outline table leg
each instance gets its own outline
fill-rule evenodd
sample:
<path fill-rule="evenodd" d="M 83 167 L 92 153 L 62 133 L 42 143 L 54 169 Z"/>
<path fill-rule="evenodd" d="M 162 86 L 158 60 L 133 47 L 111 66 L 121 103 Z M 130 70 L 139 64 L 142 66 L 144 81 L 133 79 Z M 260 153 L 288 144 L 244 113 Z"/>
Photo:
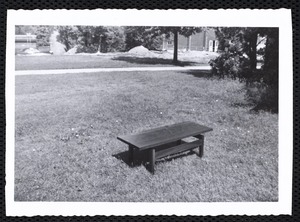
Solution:
<path fill-rule="evenodd" d="M 199 135 L 198 137 L 200 141 L 199 150 L 199 157 L 203 157 L 204 153 L 204 136 L 203 135 Z"/>
<path fill-rule="evenodd" d="M 132 167 L 133 165 L 133 161 L 134 163 L 133 156 L 134 152 L 133 148 L 135 148 L 131 145 L 129 145 L 129 163 Z"/>
<path fill-rule="evenodd" d="M 150 150 L 150 170 L 154 175 L 155 161 L 155 149 L 154 148 Z"/>

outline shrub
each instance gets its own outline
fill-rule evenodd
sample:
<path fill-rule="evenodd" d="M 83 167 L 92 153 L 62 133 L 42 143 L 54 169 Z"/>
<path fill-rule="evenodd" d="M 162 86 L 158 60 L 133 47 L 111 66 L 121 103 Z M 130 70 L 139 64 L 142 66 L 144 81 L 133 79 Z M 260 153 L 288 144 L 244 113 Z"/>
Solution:
<path fill-rule="evenodd" d="M 96 53 L 98 49 L 98 46 L 93 45 L 89 46 L 79 45 L 78 44 L 76 52 L 79 53 Z"/>
<path fill-rule="evenodd" d="M 239 56 L 231 56 L 230 53 L 224 53 L 215 59 L 211 60 L 210 60 L 209 64 L 211 65 L 212 69 L 212 74 L 221 78 L 223 78 L 226 76 L 227 76 L 234 79 L 238 78 L 240 73 L 241 67 L 240 69 L 241 63 L 240 65 L 241 61 Z"/>

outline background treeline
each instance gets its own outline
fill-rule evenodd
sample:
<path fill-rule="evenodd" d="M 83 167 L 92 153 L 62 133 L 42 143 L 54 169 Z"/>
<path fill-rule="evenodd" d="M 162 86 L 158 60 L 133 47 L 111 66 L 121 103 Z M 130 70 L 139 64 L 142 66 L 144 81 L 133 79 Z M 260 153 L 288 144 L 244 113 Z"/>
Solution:
<path fill-rule="evenodd" d="M 125 27 L 93 26 L 16 26 L 15 33 L 17 35 L 25 35 L 29 33 L 36 36 L 37 43 L 37 47 L 42 46 L 49 45 L 50 37 L 53 32 L 57 31 L 59 35 L 57 35 L 57 41 L 64 44 L 66 52 L 67 51 L 76 46 L 77 48 L 77 52 L 82 52 L 93 53 L 98 51 L 105 52 L 127 51 L 134 47 L 142 45 L 147 48 L 153 50 L 158 50 L 162 45 L 162 36 L 157 35 L 154 37 L 149 32 L 149 27 L 131 27 L 129 26 Z"/>
<path fill-rule="evenodd" d="M 58 31 L 57 41 L 65 45 L 65 50 L 67 51 L 76 46 L 77 48 L 77 52 L 88 52 L 90 53 L 99 51 L 102 52 L 106 52 L 127 51 L 134 47 L 141 45 L 151 50 L 161 50 L 163 38 L 173 38 L 177 40 L 176 37 L 180 34 L 186 37 L 198 32 L 202 31 L 203 28 L 199 27 L 169 27 L 147 26 L 112 26 L 114 27 L 106 26 L 16 26 L 16 35 L 25 35 L 27 32 L 37 36 L 37 47 L 49 44 L 51 34 L 55 31 Z M 177 46 L 174 39 L 174 47 Z"/>

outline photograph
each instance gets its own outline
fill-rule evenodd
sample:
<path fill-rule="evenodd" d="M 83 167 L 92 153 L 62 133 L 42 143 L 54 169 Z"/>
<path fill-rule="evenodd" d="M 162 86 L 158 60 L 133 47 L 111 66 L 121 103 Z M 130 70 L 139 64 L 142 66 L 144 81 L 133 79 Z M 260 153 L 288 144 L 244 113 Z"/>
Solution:
<path fill-rule="evenodd" d="M 152 204 L 242 203 L 279 204 L 280 141 L 279 137 L 282 115 L 280 79 L 280 53 L 281 30 L 279 26 L 251 25 L 184 25 L 179 22 L 173 25 L 151 25 L 147 22 L 143 25 L 87 24 L 13 23 L 10 40 L 14 45 L 14 51 L 10 50 L 10 54 L 13 59 L 14 85 L 13 140 L 13 203 L 19 204 L 32 203 L 99 203 Z"/>
<path fill-rule="evenodd" d="M 27 71 L 16 78 L 15 159 L 15 201 L 22 201 L 206 201 L 278 201 L 278 28 L 204 27 L 134 27 L 83 26 L 16 26 L 16 71 Z M 204 136 L 206 140 L 203 156 L 199 157 L 193 153 L 200 144 L 197 138 L 182 146 L 181 141 L 197 135 Z M 150 150 L 155 152 L 155 175 L 149 173 L 147 163 L 151 161 Z M 132 148 L 136 164 L 130 165 L 126 143 Z M 54 75 L 62 69 L 76 70 L 71 74 Z M 139 71 L 116 71 L 109 68 L 132 68 Z M 97 72 L 84 73 L 85 69 L 97 68 Z M 208 133 L 201 126 L 210 127 L 213 131 Z M 117 137 L 127 134 L 125 138 L 118 142 Z M 179 70 L 172 70 L 172 67 L 183 67 Z M 139 162 L 145 163 L 145 167 L 139 166 Z M 31 75 L 31 70 L 35 70 L 36 75 Z M 40 70 L 48 70 L 44 75 Z M 166 67 L 171 69 L 156 70 Z"/>

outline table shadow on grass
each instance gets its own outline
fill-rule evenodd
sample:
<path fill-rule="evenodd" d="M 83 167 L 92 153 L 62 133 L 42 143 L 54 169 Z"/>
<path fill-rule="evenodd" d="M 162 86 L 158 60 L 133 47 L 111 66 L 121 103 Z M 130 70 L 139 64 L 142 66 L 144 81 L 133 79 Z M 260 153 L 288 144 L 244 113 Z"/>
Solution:
<path fill-rule="evenodd" d="M 186 66 L 192 66 L 199 65 L 199 63 L 187 61 L 178 61 L 177 63 L 173 63 L 173 60 L 171 59 L 155 58 L 151 58 L 133 57 L 120 56 L 112 58 L 112 60 L 123 61 L 130 63 L 140 64 L 159 65 L 167 65 Z"/>
<path fill-rule="evenodd" d="M 132 165 L 129 161 L 129 151 L 125 151 L 112 155 L 112 156 L 119 160 L 123 161 L 126 164 L 131 168 L 138 167 L 142 165 L 146 168 L 147 171 L 151 172 L 149 160 L 148 161 L 147 155 L 149 151 L 135 151 L 134 154 L 134 161 Z M 168 162 L 170 162 L 177 159 L 183 158 L 187 156 L 193 155 L 197 155 L 199 154 L 194 151 L 187 151 L 187 152 L 175 154 L 167 157 L 156 160 L 156 164 L 162 164 Z"/>

